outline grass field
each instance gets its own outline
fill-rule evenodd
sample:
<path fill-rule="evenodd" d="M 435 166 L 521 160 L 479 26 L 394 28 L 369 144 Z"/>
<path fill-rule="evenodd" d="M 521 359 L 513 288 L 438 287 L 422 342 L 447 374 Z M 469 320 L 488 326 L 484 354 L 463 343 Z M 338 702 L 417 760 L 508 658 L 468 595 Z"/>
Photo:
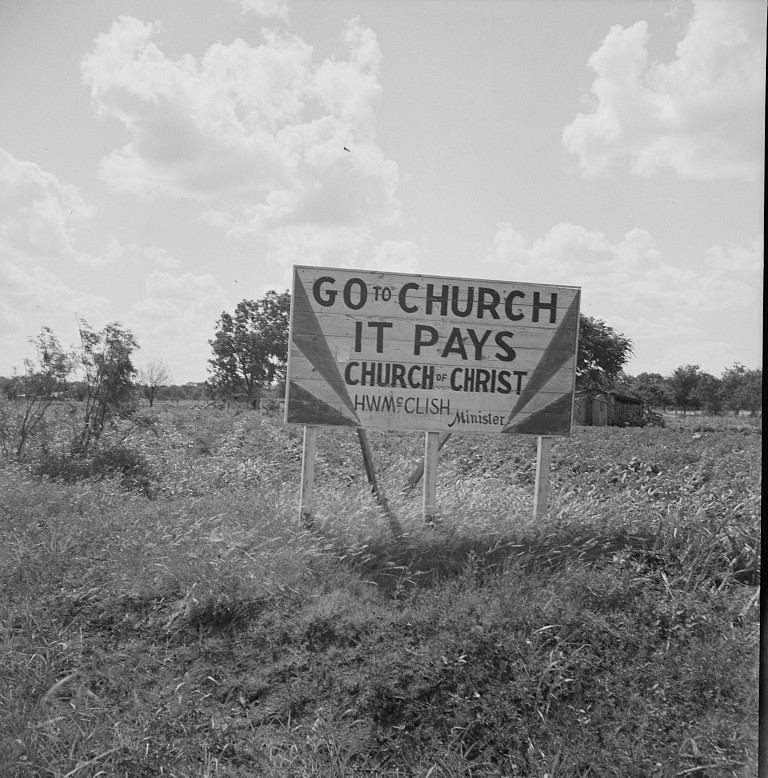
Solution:
<path fill-rule="evenodd" d="M 392 510 L 384 514 L 368 491 L 355 432 L 328 428 L 319 433 L 314 528 L 297 523 L 302 431 L 251 411 L 170 405 L 143 412 L 138 423 L 105 433 L 99 461 L 77 468 L 36 453 L 26 464 L 0 464 L 0 776 L 64 778 L 106 776 L 495 776 L 663 778 L 757 775 L 761 423 L 744 419 L 669 419 L 667 429 L 577 428 L 571 438 L 554 442 L 550 510 L 540 521 L 531 519 L 536 438 L 496 436 L 453 437 L 442 452 L 438 479 L 439 525 L 422 524 L 420 491 L 398 494 L 424 449 L 422 435 L 370 434 L 379 478 Z M 55 438 L 55 423 L 41 433 Z"/>

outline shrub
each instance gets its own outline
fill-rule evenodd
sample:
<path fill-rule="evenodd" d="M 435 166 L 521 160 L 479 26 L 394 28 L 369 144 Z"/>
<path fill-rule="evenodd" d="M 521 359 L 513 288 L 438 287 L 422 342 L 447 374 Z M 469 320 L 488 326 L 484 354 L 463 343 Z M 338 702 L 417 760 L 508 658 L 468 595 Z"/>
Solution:
<path fill-rule="evenodd" d="M 34 471 L 37 475 L 47 477 L 55 481 L 73 483 L 90 478 L 101 480 L 107 477 L 118 478 L 122 488 L 128 491 L 137 490 L 150 496 L 152 492 L 153 473 L 147 459 L 139 452 L 123 444 L 118 444 L 107 448 L 99 449 L 91 456 L 75 455 L 47 452 L 43 455 L 34 467 Z"/>

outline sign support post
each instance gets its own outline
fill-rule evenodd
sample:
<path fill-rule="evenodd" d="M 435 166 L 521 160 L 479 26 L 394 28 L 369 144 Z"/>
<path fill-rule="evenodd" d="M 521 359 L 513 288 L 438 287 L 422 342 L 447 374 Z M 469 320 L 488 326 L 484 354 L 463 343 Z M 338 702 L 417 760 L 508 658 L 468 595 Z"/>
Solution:
<path fill-rule="evenodd" d="M 547 507 L 549 479 L 550 473 L 552 436 L 538 436 L 533 514 L 535 518 L 540 518 L 546 511 Z"/>
<path fill-rule="evenodd" d="M 372 452 L 366 430 L 362 428 L 358 428 L 357 433 L 361 449 L 365 471 L 372 492 L 374 496 L 381 504 L 384 499 L 384 495 L 380 492 L 376 478 Z"/>
<path fill-rule="evenodd" d="M 366 430 L 362 428 L 358 428 L 357 433 L 361 448 L 363 461 L 371 491 L 384 513 L 389 522 L 391 530 L 396 537 L 403 536 L 403 530 L 395 515 L 389 505 L 386 497 L 379 487 L 375 473 L 372 451 Z"/>
<path fill-rule="evenodd" d="M 434 523 L 437 515 L 436 493 L 438 457 L 440 445 L 440 432 L 428 431 L 425 435 L 424 473 L 423 496 L 423 514 L 425 523 Z"/>
<path fill-rule="evenodd" d="M 415 467 L 408 479 L 405 485 L 401 488 L 400 493 L 405 495 L 410 493 L 423 476 L 424 472 L 424 462 L 420 461 Z M 451 432 L 441 432 L 439 440 L 438 449 L 440 452 L 451 436 Z"/>
<path fill-rule="evenodd" d="M 303 526 L 308 527 L 312 525 L 312 518 L 315 464 L 318 427 L 305 424 L 304 429 L 302 460 L 302 469 L 300 491 L 300 521 Z"/>

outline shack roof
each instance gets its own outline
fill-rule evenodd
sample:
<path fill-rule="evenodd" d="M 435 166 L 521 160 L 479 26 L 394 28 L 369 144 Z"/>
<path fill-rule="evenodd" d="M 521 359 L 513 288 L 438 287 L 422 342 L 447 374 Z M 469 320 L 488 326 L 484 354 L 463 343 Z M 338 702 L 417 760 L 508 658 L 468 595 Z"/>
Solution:
<path fill-rule="evenodd" d="M 625 389 L 621 390 L 611 389 L 599 387 L 594 387 L 575 391 L 577 395 L 589 395 L 600 394 L 611 395 L 614 399 L 631 404 L 642 404 L 642 399 L 637 396 L 629 390 Z"/>
<path fill-rule="evenodd" d="M 642 400 L 634 394 L 629 393 L 625 391 L 620 392 L 615 390 L 610 390 L 608 393 L 618 400 L 632 404 L 642 404 Z"/>

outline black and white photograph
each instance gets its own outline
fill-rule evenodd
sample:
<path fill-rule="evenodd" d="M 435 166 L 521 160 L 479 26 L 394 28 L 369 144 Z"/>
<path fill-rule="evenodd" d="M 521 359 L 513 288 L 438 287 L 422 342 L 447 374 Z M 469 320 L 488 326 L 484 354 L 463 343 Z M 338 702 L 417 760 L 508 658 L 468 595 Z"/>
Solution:
<path fill-rule="evenodd" d="M 751 778 L 768 773 L 761 643 L 762 394 L 767 0 L 0 0 L 0 777 L 27 778 Z"/>

